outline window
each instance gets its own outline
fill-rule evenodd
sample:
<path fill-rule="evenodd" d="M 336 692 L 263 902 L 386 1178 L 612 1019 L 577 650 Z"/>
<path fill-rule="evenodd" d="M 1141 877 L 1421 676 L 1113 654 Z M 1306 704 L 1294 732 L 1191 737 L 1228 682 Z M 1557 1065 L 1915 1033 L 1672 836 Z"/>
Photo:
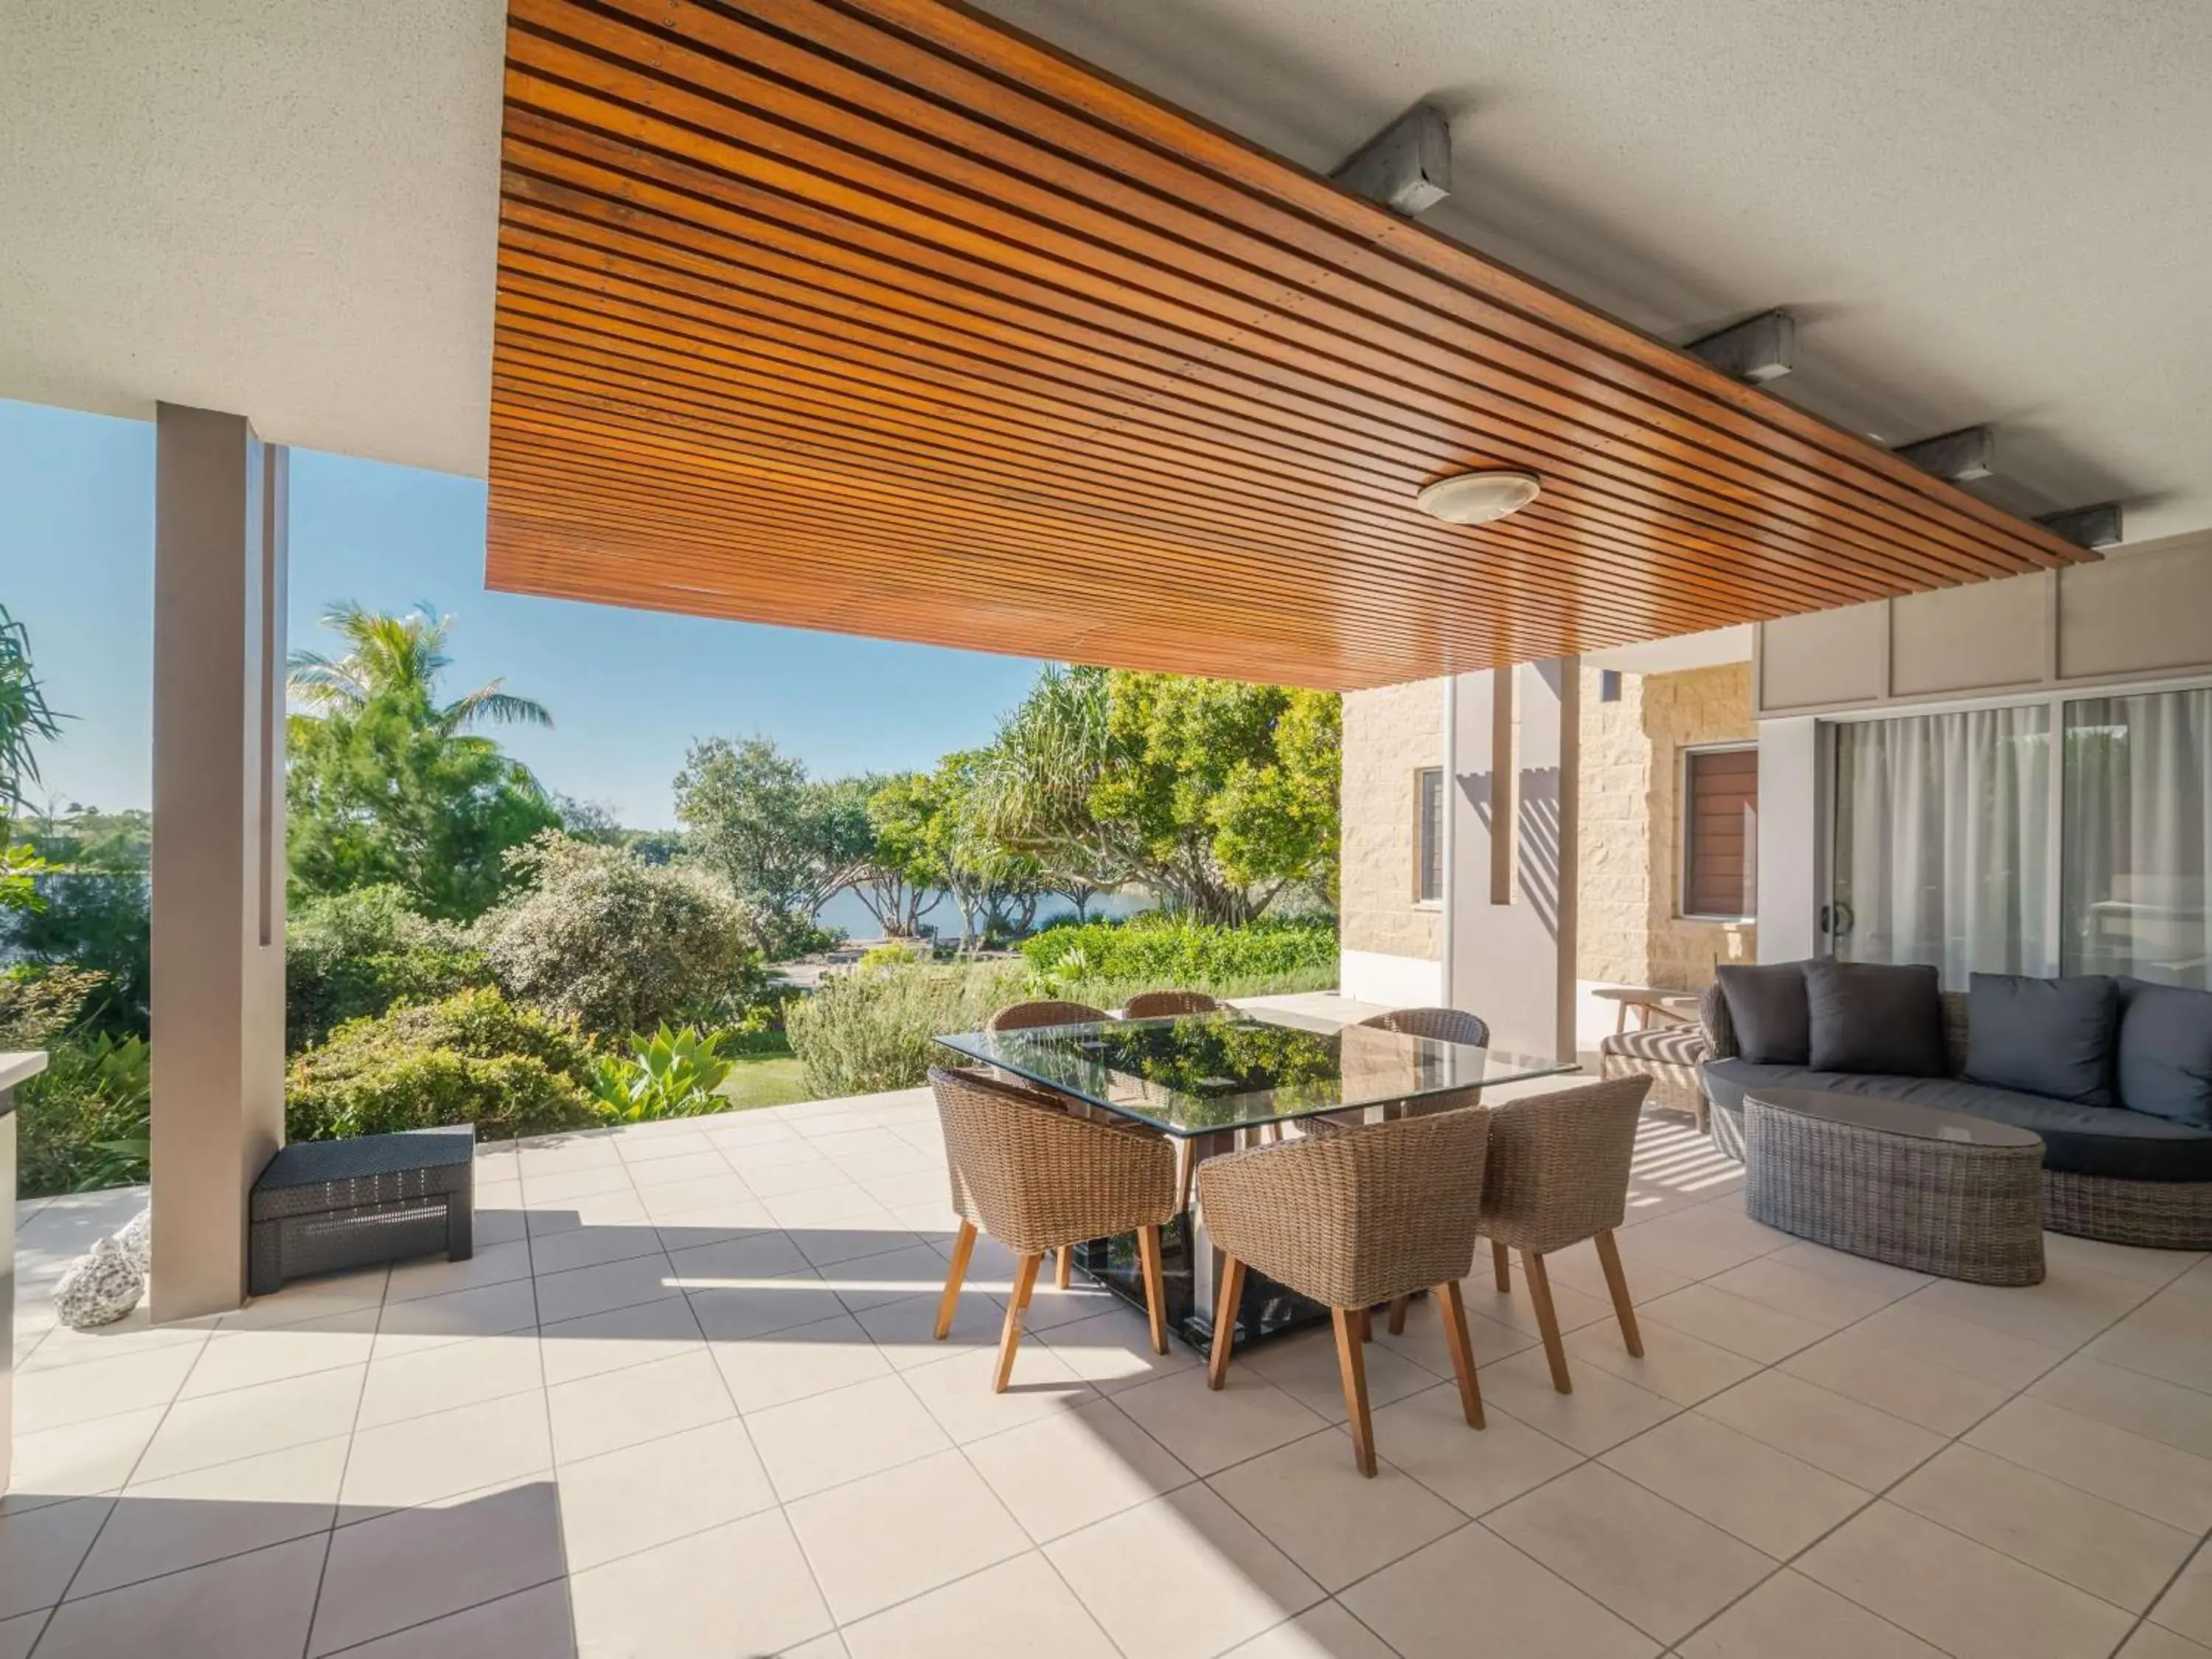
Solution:
<path fill-rule="evenodd" d="M 2061 967 L 2063 973 L 2124 975 L 2197 988 L 2212 988 L 2212 908 L 2208 908 L 2208 880 L 2212 878 L 2212 690 L 2093 699 L 2067 703 L 2064 713 Z"/>
<path fill-rule="evenodd" d="M 1756 909 L 1758 752 L 1755 746 L 1686 750 L 1683 758 L 1684 817 L 1681 908 L 1686 916 L 1733 920 L 1751 919 Z"/>
<path fill-rule="evenodd" d="M 1415 898 L 1419 902 L 1440 902 L 1443 897 L 1443 774 L 1441 767 L 1419 769 L 1415 775 L 1415 841 L 1414 852 Z"/>

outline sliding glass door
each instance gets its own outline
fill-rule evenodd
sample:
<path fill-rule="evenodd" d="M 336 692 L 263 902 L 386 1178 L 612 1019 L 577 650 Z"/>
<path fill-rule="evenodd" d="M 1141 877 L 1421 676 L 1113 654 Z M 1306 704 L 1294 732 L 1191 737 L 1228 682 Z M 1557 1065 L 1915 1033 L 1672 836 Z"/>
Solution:
<path fill-rule="evenodd" d="M 2193 988 L 2212 988 L 2212 688 L 2069 700 L 1834 725 L 1830 897 L 1822 923 L 1829 950 L 1841 960 L 1934 964 L 1947 988 L 1964 988 L 1972 972 L 2125 974 Z"/>

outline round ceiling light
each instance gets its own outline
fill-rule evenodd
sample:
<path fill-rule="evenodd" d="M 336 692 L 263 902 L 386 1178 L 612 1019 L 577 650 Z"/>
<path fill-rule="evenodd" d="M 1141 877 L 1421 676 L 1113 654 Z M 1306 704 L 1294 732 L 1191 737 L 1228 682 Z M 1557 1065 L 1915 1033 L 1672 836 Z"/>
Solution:
<path fill-rule="evenodd" d="M 1499 520 L 1530 504 L 1540 493 L 1541 481 L 1536 475 L 1522 471 L 1499 469 L 1468 472 L 1445 477 L 1424 488 L 1416 497 L 1416 505 L 1433 517 L 1452 524 L 1475 525 Z"/>

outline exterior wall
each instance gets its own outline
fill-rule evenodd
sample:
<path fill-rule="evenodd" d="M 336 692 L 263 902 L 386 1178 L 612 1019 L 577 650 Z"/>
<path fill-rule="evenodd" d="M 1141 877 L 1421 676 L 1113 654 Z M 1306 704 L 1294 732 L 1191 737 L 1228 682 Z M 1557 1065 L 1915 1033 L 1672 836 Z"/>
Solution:
<path fill-rule="evenodd" d="M 1431 680 L 1346 694 L 1343 705 L 1342 853 L 1340 912 L 1345 994 L 1380 1001 L 1405 1001 L 1401 996 L 1363 995 L 1355 981 L 1376 992 L 1384 985 L 1425 984 L 1432 1001 L 1441 981 L 1442 907 L 1415 902 L 1415 773 L 1420 768 L 1443 765 L 1443 682 Z"/>
<path fill-rule="evenodd" d="M 1679 915 L 1681 750 L 1702 744 L 1753 741 L 1750 665 L 1737 663 L 1668 674 L 1623 677 L 1620 701 L 1601 702 L 1597 672 L 1585 669 L 1581 714 L 1580 896 L 1577 977 L 1586 982 L 1700 988 L 1711 981 L 1716 963 L 1756 958 L 1754 925 L 1690 920 Z"/>

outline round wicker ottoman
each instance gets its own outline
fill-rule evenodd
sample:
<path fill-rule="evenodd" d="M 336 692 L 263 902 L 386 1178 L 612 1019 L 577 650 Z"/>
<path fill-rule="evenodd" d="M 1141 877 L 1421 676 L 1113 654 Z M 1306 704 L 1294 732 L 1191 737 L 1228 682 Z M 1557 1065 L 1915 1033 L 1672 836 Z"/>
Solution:
<path fill-rule="evenodd" d="M 2032 1133 L 1996 1121 L 1893 1100 L 1819 1091 L 1779 1089 L 1747 1093 L 1744 1102 L 1747 1213 L 1756 1220 L 1828 1247 L 1918 1272 L 1984 1284 L 2024 1286 L 2043 1280 L 2042 1140 Z"/>

